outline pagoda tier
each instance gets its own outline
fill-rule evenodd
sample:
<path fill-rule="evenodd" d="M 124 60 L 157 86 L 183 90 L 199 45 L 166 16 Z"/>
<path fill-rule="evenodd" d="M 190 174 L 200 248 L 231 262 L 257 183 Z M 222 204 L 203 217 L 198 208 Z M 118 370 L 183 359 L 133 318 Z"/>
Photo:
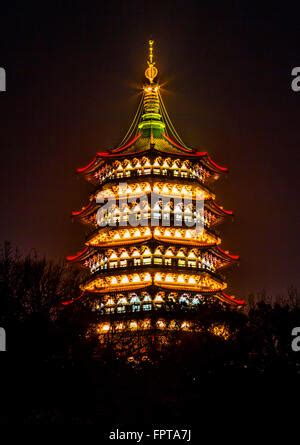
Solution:
<path fill-rule="evenodd" d="M 90 276 L 81 286 L 83 295 L 90 303 L 94 311 L 98 311 L 104 317 L 110 317 L 110 326 L 120 317 L 127 318 L 128 325 L 133 314 L 137 321 L 147 318 L 153 311 L 171 314 L 176 318 L 176 313 L 197 311 L 204 305 L 217 304 L 239 307 L 245 303 L 223 292 L 228 286 L 221 271 L 238 262 L 239 257 L 220 248 L 221 239 L 215 228 L 234 213 L 217 204 L 211 186 L 228 169 L 215 163 L 206 151 L 194 150 L 184 144 L 171 123 L 160 94 L 159 84 L 154 82 L 158 71 L 150 59 L 145 75 L 148 81 L 144 87 L 140 105 L 129 131 L 119 146 L 104 152 L 98 152 L 92 162 L 76 171 L 95 186 L 87 205 L 80 210 L 72 212 L 72 217 L 92 227 L 87 237 L 85 250 L 66 258 L 70 261 L 80 263 L 89 270 Z"/>
<path fill-rule="evenodd" d="M 140 317 L 149 317 L 152 311 L 162 315 L 166 312 L 173 317 L 180 311 L 189 312 L 194 312 L 205 306 L 214 305 L 216 301 L 222 304 L 227 304 L 235 306 L 243 304 L 243 301 L 234 299 L 224 292 L 210 293 L 190 291 L 188 290 L 176 290 L 166 289 L 153 285 L 140 290 L 116 292 L 108 292 L 102 295 L 101 298 L 94 297 L 91 299 L 93 310 L 98 311 L 100 310 L 102 315 L 113 315 L 121 319 L 127 316 L 137 315 Z"/>
<path fill-rule="evenodd" d="M 95 184 L 102 183 L 107 179 L 137 177 L 152 174 L 157 175 L 164 174 L 169 177 L 182 177 L 199 178 L 203 183 L 218 179 L 219 175 L 228 171 L 227 167 L 222 167 L 215 163 L 210 157 L 207 152 L 198 152 L 187 155 L 187 153 L 174 153 L 174 145 L 168 143 L 167 147 L 169 151 L 164 151 L 165 140 L 161 139 L 153 138 L 153 142 L 149 145 L 149 138 L 144 138 L 140 140 L 147 146 L 140 150 L 135 150 L 135 144 L 131 145 L 132 152 L 128 153 L 124 153 L 104 152 L 98 153 L 95 159 L 85 167 L 77 169 L 77 172 L 83 174 L 87 180 Z"/>
<path fill-rule="evenodd" d="M 152 241 L 138 242 L 128 246 L 123 245 L 115 247 L 107 246 L 109 247 L 88 248 L 76 255 L 68 258 L 71 261 L 83 262 L 84 265 L 90 269 L 91 274 L 112 271 L 115 273 L 126 270 L 141 269 L 147 269 L 151 266 L 154 270 L 159 269 L 163 266 L 167 267 L 171 270 L 178 270 L 187 268 L 191 271 L 196 270 L 215 272 L 231 265 L 239 259 L 238 255 L 232 255 L 218 247 L 209 248 L 192 246 L 189 244 L 185 247 L 179 244 L 172 244 L 165 242 Z"/>
<path fill-rule="evenodd" d="M 168 225 L 188 225 L 194 223 L 201 222 L 204 227 L 212 227 L 220 223 L 228 216 L 233 216 L 233 211 L 222 209 L 214 200 L 214 196 L 194 185 L 189 186 L 182 184 L 159 183 L 141 182 L 142 183 L 128 184 L 122 189 L 122 185 L 118 186 L 113 185 L 97 193 L 94 198 L 92 195 L 90 203 L 79 211 L 73 211 L 72 216 L 79 219 L 86 224 L 89 224 L 95 227 L 103 227 L 104 225 L 117 226 L 124 226 L 128 225 L 128 221 L 140 221 L 140 225 L 144 225 L 144 222 L 150 220 L 157 220 L 157 224 L 161 221 L 164 226 L 163 222 L 168 219 Z"/>

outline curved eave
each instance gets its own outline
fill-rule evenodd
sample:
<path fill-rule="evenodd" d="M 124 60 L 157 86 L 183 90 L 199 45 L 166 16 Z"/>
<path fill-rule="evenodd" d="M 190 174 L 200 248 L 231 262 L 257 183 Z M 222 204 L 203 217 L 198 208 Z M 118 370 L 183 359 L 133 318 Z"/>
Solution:
<path fill-rule="evenodd" d="M 178 185 L 178 177 L 168 177 L 161 175 L 150 175 L 142 175 L 138 177 L 115 178 L 110 182 L 114 184 L 112 185 L 117 185 L 121 183 L 126 179 L 126 183 L 130 185 L 135 184 L 140 181 L 141 182 L 149 183 L 151 185 L 155 183 L 169 183 L 174 185 Z M 207 194 L 206 200 L 211 199 L 215 200 L 215 195 L 210 188 L 201 182 L 196 182 L 196 186 L 200 188 L 203 192 Z M 103 186 L 102 184 L 98 185 L 98 183 L 92 194 L 94 198 L 100 193 L 104 190 L 106 190 L 106 185 Z M 180 178 L 181 182 L 189 186 L 191 185 L 195 185 L 195 180 L 191 178 Z M 167 195 L 164 196 L 171 196 L 169 194 Z M 201 198 L 195 198 L 198 199 L 203 199 Z M 148 194 L 152 192 L 147 192 Z M 162 193 L 160 195 L 164 195 Z"/>
<path fill-rule="evenodd" d="M 78 217 L 83 218 L 94 212 L 95 208 L 95 204 L 94 202 L 90 202 L 87 206 L 83 207 L 81 210 L 77 211 L 72 211 L 71 213 L 72 217 Z"/>
<path fill-rule="evenodd" d="M 149 235 L 142 238 L 136 239 L 133 238 L 124 240 L 112 240 L 105 242 L 100 243 L 102 244 L 93 244 L 92 241 L 87 241 L 88 245 L 92 247 L 98 248 L 117 247 L 125 246 L 139 243 L 143 243 L 151 239 L 151 235 Z"/>
<path fill-rule="evenodd" d="M 186 155 L 192 157 L 199 158 L 203 158 L 203 159 L 206 163 L 208 168 L 218 173 L 224 173 L 228 172 L 228 168 L 224 166 L 221 166 L 214 161 L 212 159 L 209 154 L 205 151 L 201 152 L 190 149 L 183 147 L 174 141 L 168 136 L 164 133 L 163 132 L 163 137 L 172 145 L 183 152 Z"/>
<path fill-rule="evenodd" d="M 133 238 L 131 239 L 110 241 L 98 243 L 99 244 L 94 244 L 93 241 L 87 241 L 88 245 L 95 248 L 106 248 L 110 246 L 115 247 L 130 246 L 128 245 L 143 243 L 150 240 L 155 240 L 161 243 L 169 244 L 171 243 L 176 244 L 182 246 L 191 246 L 191 239 L 182 240 L 173 238 L 171 239 L 163 237 L 160 237 L 156 235 L 150 235 L 142 238 L 135 239 Z M 208 243 L 203 241 L 199 241 L 195 240 L 192 242 L 193 246 L 201 248 L 210 248 L 216 246 L 218 242 L 218 238 L 214 243 Z"/>
<path fill-rule="evenodd" d="M 183 147 L 173 140 L 167 135 L 164 132 L 162 135 L 166 141 L 179 151 L 179 153 L 173 153 L 166 150 L 161 151 L 154 146 L 152 150 L 160 154 L 166 154 L 164 155 L 187 157 L 197 159 L 201 158 L 207 168 L 216 173 L 224 173 L 228 172 L 228 168 L 224 166 L 221 166 L 214 161 L 210 156 L 207 151 L 198 151 L 188 148 Z M 139 133 L 126 144 L 121 147 L 101 152 L 97 152 L 95 158 L 90 163 L 83 167 L 77 168 L 76 172 L 87 176 L 91 175 L 97 168 L 100 162 L 107 158 L 110 159 L 126 157 L 133 157 L 140 156 L 149 151 L 150 147 L 140 151 L 137 153 L 122 153 L 127 149 L 131 147 L 140 137 L 143 133 Z"/>
<path fill-rule="evenodd" d="M 233 216 L 234 214 L 235 213 L 231 210 L 227 210 L 220 206 L 213 200 L 207 200 L 207 203 L 210 207 L 212 211 L 220 215 L 221 216 Z"/>
<path fill-rule="evenodd" d="M 135 284 L 133 283 L 128 285 L 124 285 L 120 284 L 120 286 L 116 286 L 113 288 L 108 286 L 103 288 L 98 287 L 96 286 L 95 285 L 93 289 L 86 289 L 85 286 L 89 286 L 90 282 L 89 282 L 81 286 L 81 288 L 84 292 L 88 292 L 94 294 L 100 294 L 112 292 L 123 292 L 136 290 L 143 289 L 147 289 L 150 285 L 151 287 L 151 283 L 139 283 Z"/>
<path fill-rule="evenodd" d="M 98 160 L 97 155 L 90 163 L 83 167 L 75 169 L 77 173 L 82 173 L 86 174 L 90 173 L 93 169 L 93 167 L 95 167 Z"/>
<path fill-rule="evenodd" d="M 122 146 L 111 150 L 112 154 L 117 153 L 119 153 L 130 147 L 138 140 L 142 133 L 140 131 L 137 135 L 126 144 Z M 97 154 L 99 154 L 98 152 Z"/>
<path fill-rule="evenodd" d="M 179 240 L 175 239 L 169 239 L 165 237 L 159 237 L 155 235 L 154 234 L 154 239 L 160 242 L 171 243 L 177 244 L 181 246 L 190 246 L 202 248 L 209 248 L 213 247 L 217 245 L 217 241 L 214 243 L 209 244 L 209 243 L 202 241 L 195 240 L 191 241 L 190 239 Z"/>
<path fill-rule="evenodd" d="M 159 239 L 154 235 L 147 239 L 145 244 L 145 239 L 139 239 L 134 241 L 136 248 L 145 245 L 149 245 L 153 247 L 159 247 L 157 246 L 162 245 L 166 248 L 177 246 L 179 248 L 183 248 L 182 243 L 175 240 L 168 241 L 164 239 Z M 197 248 L 203 251 L 211 251 L 215 254 L 218 255 L 214 250 L 215 246 L 217 249 L 217 244 L 204 245 L 198 246 L 194 245 L 194 241 L 186 244 L 185 247 L 191 250 Z M 125 243 L 124 245 L 123 241 L 117 246 L 113 246 L 113 248 L 125 248 Z M 106 248 L 110 246 L 99 246 L 99 250 Z M 128 242 L 132 242 L 131 240 Z"/>
<path fill-rule="evenodd" d="M 68 255 L 66 258 L 66 260 L 72 263 L 78 263 L 85 260 L 95 253 L 95 251 L 88 246 L 87 246 L 80 252 L 78 252 L 74 255 Z"/>
<path fill-rule="evenodd" d="M 79 296 L 72 298 L 68 300 L 66 300 L 61 303 L 63 306 L 67 306 L 82 298 L 85 293 L 85 291 L 82 291 Z"/>
<path fill-rule="evenodd" d="M 126 144 L 118 148 L 113 149 L 103 152 L 97 152 L 95 158 L 87 165 L 83 167 L 75 169 L 77 173 L 81 173 L 86 175 L 90 174 L 97 168 L 99 160 L 101 160 L 101 158 L 111 158 L 118 157 L 120 153 L 124 151 L 125 149 L 129 148 L 138 140 L 142 133 L 138 133 L 137 135 Z"/>
<path fill-rule="evenodd" d="M 218 296 L 220 300 L 226 302 L 224 303 L 228 303 L 232 305 L 239 306 L 245 306 L 245 304 L 246 304 L 244 300 L 239 300 L 234 298 L 234 297 L 227 294 L 223 291 L 218 295 Z"/>
<path fill-rule="evenodd" d="M 228 251 L 225 251 L 218 246 L 217 245 L 214 249 L 214 253 L 218 256 L 225 260 L 232 262 L 236 262 L 239 261 L 240 257 L 239 255 L 230 254 Z"/>
<path fill-rule="evenodd" d="M 148 281 L 144 282 L 124 284 L 121 283 L 117 285 L 101 287 L 97 287 L 97 285 L 92 283 L 98 279 L 96 278 L 92 279 L 85 283 L 86 284 L 81 285 L 81 289 L 86 292 L 96 293 L 119 292 L 137 290 L 141 289 L 145 289 L 150 286 L 155 286 L 159 287 L 163 289 L 176 290 L 185 290 L 203 293 L 208 293 L 212 294 L 218 292 L 222 293 L 222 289 L 226 288 L 226 283 L 222 282 L 218 280 L 214 279 L 214 282 L 219 285 L 219 289 L 212 290 L 214 289 L 205 288 L 200 286 L 188 284 L 186 283 L 181 285 L 177 283 L 175 284 L 163 282 L 154 282 L 153 277 L 151 277 L 151 282 Z"/>

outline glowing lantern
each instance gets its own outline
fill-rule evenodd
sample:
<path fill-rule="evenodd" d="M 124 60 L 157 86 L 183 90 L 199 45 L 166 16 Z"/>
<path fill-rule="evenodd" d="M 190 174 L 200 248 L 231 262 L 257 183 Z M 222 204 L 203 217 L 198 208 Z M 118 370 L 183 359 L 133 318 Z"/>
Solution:
<path fill-rule="evenodd" d="M 110 324 L 103 324 L 100 328 L 101 332 L 104 332 L 105 333 L 109 331 L 110 329 Z"/>
<path fill-rule="evenodd" d="M 130 321 L 129 328 L 132 330 L 136 330 L 138 326 L 137 322 L 133 321 L 131 323 Z"/>

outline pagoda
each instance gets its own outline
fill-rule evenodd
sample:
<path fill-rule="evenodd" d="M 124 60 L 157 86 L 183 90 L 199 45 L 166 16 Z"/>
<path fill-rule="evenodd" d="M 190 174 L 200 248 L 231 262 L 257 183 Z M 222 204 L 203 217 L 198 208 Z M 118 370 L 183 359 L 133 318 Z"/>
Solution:
<path fill-rule="evenodd" d="M 200 151 L 190 148 L 181 140 L 170 119 L 162 98 L 158 81 L 158 70 L 154 61 L 153 48 L 154 41 L 150 40 L 145 82 L 142 89 L 140 102 L 135 116 L 129 129 L 122 142 L 113 149 L 98 152 L 93 160 L 86 166 L 76 171 L 95 187 L 87 205 L 80 210 L 72 212 L 72 216 L 90 227 L 84 250 L 73 256 L 66 257 L 69 261 L 80 263 L 89 270 L 89 278 L 81 285 L 82 293 L 80 297 L 99 315 L 98 331 L 102 334 L 114 331 L 150 330 L 154 325 L 158 330 L 188 329 L 194 314 L 209 306 L 216 305 L 240 308 L 245 303 L 226 293 L 227 283 L 222 273 L 224 269 L 238 262 L 239 257 L 221 248 L 221 238 L 217 228 L 225 219 L 232 216 L 233 212 L 217 204 L 211 184 L 227 172 L 227 168 L 216 163 L 206 151 Z"/>

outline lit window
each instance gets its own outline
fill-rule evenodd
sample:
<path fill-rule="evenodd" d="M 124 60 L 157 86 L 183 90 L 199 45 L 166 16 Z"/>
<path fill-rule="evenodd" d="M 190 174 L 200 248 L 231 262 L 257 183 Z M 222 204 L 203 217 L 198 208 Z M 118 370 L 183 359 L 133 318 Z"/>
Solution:
<path fill-rule="evenodd" d="M 152 309 L 152 305 L 150 304 L 144 304 L 143 306 L 143 310 L 146 311 L 148 311 Z"/>
<path fill-rule="evenodd" d="M 134 266 L 138 266 L 142 263 L 141 262 L 140 258 L 134 258 Z"/>
<path fill-rule="evenodd" d="M 178 266 L 183 267 L 185 267 L 186 263 L 184 259 L 179 259 L 178 262 Z"/>
<path fill-rule="evenodd" d="M 171 265 L 172 263 L 172 259 L 170 258 L 165 258 L 165 265 Z"/>
<path fill-rule="evenodd" d="M 155 303 L 163 303 L 164 301 L 162 295 L 158 294 L 158 296 L 157 294 L 154 300 Z"/>
<path fill-rule="evenodd" d="M 151 264 L 151 257 L 147 257 L 149 258 L 143 258 L 143 263 L 144 265 Z"/>
<path fill-rule="evenodd" d="M 188 267 L 196 267 L 196 261 L 194 260 L 188 260 Z"/>
<path fill-rule="evenodd" d="M 116 304 L 115 303 L 113 299 L 111 298 L 110 297 L 107 301 L 106 305 L 108 306 L 112 306 Z"/>
<path fill-rule="evenodd" d="M 132 306 L 132 312 L 139 312 L 140 310 L 140 305 L 136 304 L 135 304 L 133 305 Z"/>
<path fill-rule="evenodd" d="M 127 260 L 125 259 L 126 260 L 121 260 L 120 263 L 120 267 L 126 267 L 127 265 Z"/>
<path fill-rule="evenodd" d="M 151 299 L 150 295 L 145 295 L 144 300 L 142 301 L 146 302 L 147 300 L 147 302 L 151 301 Z"/>
<path fill-rule="evenodd" d="M 110 268 L 114 268 L 118 267 L 118 262 L 116 261 L 111 261 L 109 264 Z"/>
<path fill-rule="evenodd" d="M 165 322 L 161 320 L 158 320 L 156 324 L 159 329 L 164 329 L 165 327 Z"/>
<path fill-rule="evenodd" d="M 137 329 L 138 325 L 137 322 L 133 321 L 131 323 L 130 321 L 129 328 L 133 330 Z"/>
<path fill-rule="evenodd" d="M 125 306 L 118 306 L 117 308 L 117 312 L 120 313 L 125 313 L 126 311 L 126 310 Z"/>
<path fill-rule="evenodd" d="M 155 257 L 154 260 L 154 264 L 162 264 L 162 258 L 159 258 Z"/>
<path fill-rule="evenodd" d="M 187 297 L 183 296 L 181 296 L 179 300 L 179 303 L 186 305 L 188 304 L 188 300 Z"/>
<path fill-rule="evenodd" d="M 138 296 L 136 295 L 132 297 L 130 301 L 130 303 L 139 304 L 140 304 L 140 300 Z"/>
<path fill-rule="evenodd" d="M 106 308 L 105 307 L 105 311 L 107 314 L 111 314 L 114 313 L 114 308 L 110 307 Z"/>

